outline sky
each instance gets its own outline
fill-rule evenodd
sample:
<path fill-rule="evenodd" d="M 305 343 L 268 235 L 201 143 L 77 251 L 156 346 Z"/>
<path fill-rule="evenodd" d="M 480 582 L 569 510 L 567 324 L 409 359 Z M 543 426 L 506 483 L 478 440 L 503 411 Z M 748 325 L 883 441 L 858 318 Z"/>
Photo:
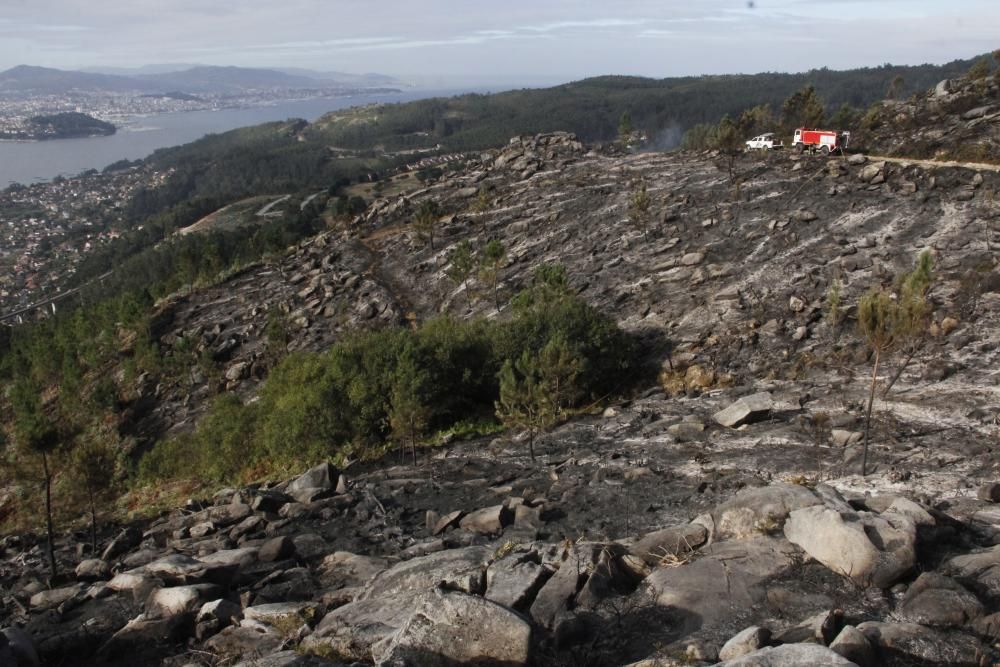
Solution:
<path fill-rule="evenodd" d="M 0 70 L 23 64 L 62 68 L 123 67 L 175 62 L 256 67 L 302 67 L 326 71 L 377 72 L 415 81 L 555 83 L 601 74 L 629 74 L 659 77 L 716 73 L 746 73 L 903 64 L 940 63 L 1000 49 L 1000 0 L 245 0 L 0 0 Z"/>

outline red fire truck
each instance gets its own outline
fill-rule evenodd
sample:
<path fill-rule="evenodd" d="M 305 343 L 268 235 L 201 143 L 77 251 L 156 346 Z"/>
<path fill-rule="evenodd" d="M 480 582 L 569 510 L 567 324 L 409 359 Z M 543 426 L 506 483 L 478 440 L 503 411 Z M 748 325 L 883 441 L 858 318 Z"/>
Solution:
<path fill-rule="evenodd" d="M 814 151 L 818 150 L 825 154 L 832 151 L 845 148 L 849 142 L 850 133 L 846 131 L 842 132 L 823 130 L 817 130 L 805 128 L 795 129 L 792 146 L 800 152 L 806 149 Z"/>

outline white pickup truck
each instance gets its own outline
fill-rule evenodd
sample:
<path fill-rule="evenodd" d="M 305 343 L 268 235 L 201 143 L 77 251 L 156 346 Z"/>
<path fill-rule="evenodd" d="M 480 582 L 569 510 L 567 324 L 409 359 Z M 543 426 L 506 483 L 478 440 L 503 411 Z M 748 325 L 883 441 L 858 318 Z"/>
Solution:
<path fill-rule="evenodd" d="M 783 148 L 783 144 L 780 140 L 776 141 L 773 133 L 764 133 L 745 142 L 747 151 L 760 150 L 770 150 Z"/>

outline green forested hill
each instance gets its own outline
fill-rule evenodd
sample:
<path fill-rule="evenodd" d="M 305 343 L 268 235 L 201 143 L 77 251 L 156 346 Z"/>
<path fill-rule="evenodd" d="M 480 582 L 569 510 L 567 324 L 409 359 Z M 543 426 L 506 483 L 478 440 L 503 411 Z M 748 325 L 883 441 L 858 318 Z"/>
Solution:
<path fill-rule="evenodd" d="M 25 139 L 34 140 L 76 138 L 113 135 L 116 131 L 116 127 L 112 124 L 80 112 L 65 112 L 48 115 L 40 115 L 30 118 L 23 130 L 14 132 L 0 133 L 0 138 Z"/>
<path fill-rule="evenodd" d="M 896 81 L 895 95 L 902 98 L 935 85 L 939 80 L 963 74 L 974 61 L 962 60 L 943 65 L 889 66 L 841 71 L 825 69 L 796 74 L 773 73 L 652 79 L 621 76 L 602 76 L 545 89 L 520 90 L 488 95 L 471 94 L 448 99 L 428 99 L 400 105 L 385 105 L 367 115 L 335 112 L 315 123 L 308 134 L 348 148 L 364 148 L 378 145 L 390 150 L 440 144 L 449 150 L 473 150 L 502 143 L 513 135 L 560 130 L 573 131 L 586 141 L 601 141 L 615 138 L 622 113 L 629 112 L 634 128 L 645 131 L 653 142 L 667 148 L 676 145 L 682 132 L 699 123 L 716 122 L 725 114 L 736 115 L 750 107 L 768 103 L 777 112 L 783 100 L 807 85 L 813 85 L 831 112 L 846 104 L 861 110 L 886 97 Z"/>

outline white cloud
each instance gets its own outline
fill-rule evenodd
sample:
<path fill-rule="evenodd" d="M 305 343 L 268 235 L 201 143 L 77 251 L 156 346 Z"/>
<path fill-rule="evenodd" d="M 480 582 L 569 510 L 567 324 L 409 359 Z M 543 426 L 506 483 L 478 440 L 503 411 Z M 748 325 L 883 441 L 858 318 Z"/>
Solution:
<path fill-rule="evenodd" d="M 756 0 L 751 10 L 745 0 L 506 0 L 502 3 L 467 0 L 280 0 L 0 0 L 5 5 L 0 22 L 0 69 L 26 62 L 67 68 L 91 64 L 130 65 L 164 61 L 257 66 L 298 66 L 407 75 L 428 74 L 477 75 L 481 73 L 581 77 L 599 73 L 632 73 L 656 76 L 744 71 L 787 70 L 952 60 L 996 47 L 996 26 L 1000 24 L 1000 2 L 993 0 Z"/>

